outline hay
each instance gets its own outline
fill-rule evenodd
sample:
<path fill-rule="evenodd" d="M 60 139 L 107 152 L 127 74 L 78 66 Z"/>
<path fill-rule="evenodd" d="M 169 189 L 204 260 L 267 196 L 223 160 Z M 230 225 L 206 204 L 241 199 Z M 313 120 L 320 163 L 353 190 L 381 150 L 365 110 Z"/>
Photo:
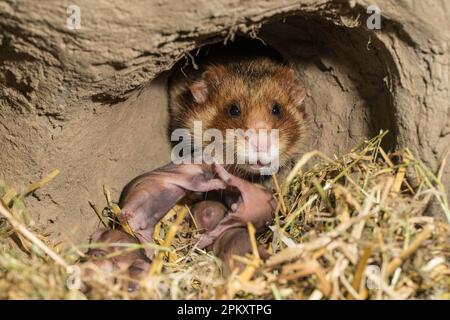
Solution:
<path fill-rule="evenodd" d="M 386 154 L 380 146 L 385 132 L 365 142 L 341 158 L 331 159 L 316 151 L 305 154 L 284 181 L 275 181 L 278 205 L 275 223 L 268 231 L 256 237 L 258 242 L 268 244 L 273 255 L 264 263 L 256 253 L 239 259 L 249 265 L 241 276 L 234 274 L 225 280 L 221 275 L 221 262 L 211 254 L 192 246 L 192 238 L 197 230 L 181 217 L 187 215 L 185 208 L 176 207 L 157 227 L 154 247 L 161 249 L 151 269 L 151 274 L 140 282 L 141 291 L 131 293 L 124 289 L 127 278 L 126 274 L 100 274 L 82 277 L 83 282 L 93 289 L 84 295 L 78 289 L 83 271 L 76 263 L 86 250 L 86 246 L 75 246 L 68 242 L 55 246 L 35 228 L 23 203 L 23 197 L 53 178 L 55 172 L 20 193 L 0 182 L 0 193 L 2 200 L 0 219 L 0 299 L 7 299 L 203 299 L 233 298 L 282 299 L 450 299 L 450 275 L 449 259 L 450 227 L 450 212 L 445 191 L 440 179 L 440 171 L 436 176 L 407 150 Z M 95 205 L 91 204 L 103 225 L 110 225 L 110 219 L 115 220 L 116 207 L 105 187 L 107 204 L 102 213 Z M 431 200 L 438 201 L 447 220 L 421 215 Z M 143 246 L 129 245 L 123 250 L 135 250 Z M 406 178 L 408 174 L 416 182 L 413 187 Z M 252 240 L 254 231 L 249 224 L 249 229 Z M 305 166 L 314 162 L 313 166 L 305 171 Z M 256 248 L 256 240 L 251 243 Z"/>

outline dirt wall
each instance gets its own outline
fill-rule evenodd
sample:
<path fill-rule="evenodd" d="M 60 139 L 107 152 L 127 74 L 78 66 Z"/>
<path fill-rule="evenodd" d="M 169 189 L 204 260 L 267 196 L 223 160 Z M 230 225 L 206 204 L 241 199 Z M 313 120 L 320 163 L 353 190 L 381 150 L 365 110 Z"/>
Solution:
<path fill-rule="evenodd" d="M 109 184 L 116 199 L 121 187 L 134 176 L 168 161 L 166 72 L 189 51 L 212 43 L 232 41 L 236 34 L 260 39 L 274 48 L 295 67 L 308 86 L 307 110 L 311 120 L 304 151 L 317 148 L 330 154 L 346 152 L 364 137 L 374 135 L 381 129 L 390 129 L 390 134 L 385 143 L 386 150 L 407 147 L 436 171 L 450 145 L 450 25 L 450 4 L 444 0 L 408 1 L 308 1 L 218 0 L 182 1 L 169 0 L 125 1 L 76 1 L 81 13 L 80 29 L 67 29 L 67 7 L 73 2 L 57 1 L 0 1 L 0 177 L 19 187 L 57 168 L 62 171 L 59 177 L 28 200 L 40 227 L 57 238 L 64 234 L 76 241 L 85 240 L 98 223 L 87 200 L 103 205 L 102 184 Z M 381 10 L 381 30 L 369 30 L 366 25 L 368 5 L 376 4 Z M 450 190 L 450 165 L 444 171 L 444 183 Z"/>

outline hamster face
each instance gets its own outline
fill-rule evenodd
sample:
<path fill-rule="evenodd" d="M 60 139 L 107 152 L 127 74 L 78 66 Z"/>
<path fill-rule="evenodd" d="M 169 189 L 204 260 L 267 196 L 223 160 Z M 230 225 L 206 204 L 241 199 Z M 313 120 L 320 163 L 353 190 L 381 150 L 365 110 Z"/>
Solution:
<path fill-rule="evenodd" d="M 299 152 L 304 131 L 305 123 L 305 115 L 302 103 L 306 95 L 306 91 L 297 78 L 293 69 L 279 64 L 267 59 L 260 59 L 233 64 L 209 66 L 203 74 L 200 79 L 188 85 L 185 92 L 178 99 L 180 113 L 175 114 L 175 127 L 182 127 L 187 128 L 194 134 L 194 121 L 201 121 L 203 132 L 208 129 L 218 129 L 227 138 L 234 137 L 233 144 L 226 143 L 223 153 L 230 152 L 234 158 L 233 164 L 229 164 L 228 158 L 225 164 L 231 172 L 242 175 L 249 174 L 256 175 L 276 161 L 282 167 Z M 208 145 L 211 141 L 205 141 L 204 146 Z"/>

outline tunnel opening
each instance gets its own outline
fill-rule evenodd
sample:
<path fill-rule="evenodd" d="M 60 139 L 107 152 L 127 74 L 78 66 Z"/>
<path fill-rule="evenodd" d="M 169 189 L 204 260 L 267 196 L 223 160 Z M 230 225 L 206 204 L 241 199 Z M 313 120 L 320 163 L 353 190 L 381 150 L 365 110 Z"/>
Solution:
<path fill-rule="evenodd" d="M 344 26 L 338 26 L 322 17 L 303 15 L 295 15 L 281 19 L 271 20 L 263 24 L 257 35 L 252 37 L 238 32 L 232 41 L 213 40 L 192 50 L 176 63 L 170 71 L 168 85 L 169 97 L 173 86 L 173 78 L 195 74 L 199 75 L 204 65 L 264 56 L 292 66 L 308 90 L 308 95 L 305 101 L 308 123 L 302 151 L 306 152 L 315 149 L 321 150 L 329 155 L 338 155 L 347 152 L 364 139 L 378 135 L 381 130 L 388 130 L 389 134 L 383 140 L 383 148 L 388 151 L 396 148 L 396 130 L 393 77 L 389 65 L 389 54 L 378 40 L 371 35 L 371 31 L 364 27 L 349 28 Z M 172 128 L 168 128 L 168 138 Z"/>

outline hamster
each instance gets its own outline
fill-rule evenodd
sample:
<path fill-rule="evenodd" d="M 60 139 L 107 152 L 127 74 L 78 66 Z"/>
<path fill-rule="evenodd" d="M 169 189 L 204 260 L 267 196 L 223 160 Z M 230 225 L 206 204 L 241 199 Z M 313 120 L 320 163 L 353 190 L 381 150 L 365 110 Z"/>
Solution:
<path fill-rule="evenodd" d="M 202 223 L 207 225 L 209 231 L 204 236 L 200 242 L 200 247 L 205 247 L 211 244 L 226 230 L 237 227 L 246 227 L 247 222 L 252 222 L 257 231 L 262 231 L 272 219 L 275 206 L 275 201 L 271 193 L 263 187 L 239 178 L 227 172 L 220 164 L 215 163 L 211 166 L 183 164 L 179 165 L 170 164 L 158 169 L 135 178 L 125 187 L 121 195 L 119 203 L 121 208 L 120 219 L 128 224 L 141 243 L 151 242 L 156 223 L 178 202 L 192 191 L 201 192 L 231 188 L 237 189 L 240 195 L 236 202 L 228 207 L 232 210 L 225 216 L 226 207 L 211 206 L 208 209 L 208 204 L 198 207 L 197 211 L 204 212 Z M 214 221 L 208 221 L 213 211 L 217 211 L 222 219 L 213 229 Z M 148 258 L 152 258 L 153 250 L 147 249 L 146 254 Z"/>
<path fill-rule="evenodd" d="M 224 275 L 226 276 L 230 275 L 233 270 L 237 269 L 240 274 L 245 268 L 245 264 L 237 260 L 233 259 L 233 256 L 244 256 L 252 253 L 252 247 L 247 228 L 246 226 L 237 226 L 223 231 L 207 248 L 223 261 L 224 267 Z M 223 220 L 226 210 L 225 206 L 219 202 L 215 201 L 200 201 L 193 206 L 191 210 L 197 226 L 201 231 L 206 230 L 206 232 L 214 230 L 217 225 Z M 264 245 L 259 245 L 257 249 L 261 258 L 267 259 L 269 255 Z"/>
<path fill-rule="evenodd" d="M 120 219 L 128 224 L 137 238 L 142 243 L 152 242 L 153 232 L 156 225 L 170 209 L 192 191 L 201 192 L 224 189 L 226 186 L 222 180 L 215 178 L 213 173 L 208 166 L 204 166 L 192 164 L 185 164 L 177 165 L 171 163 L 153 171 L 141 175 L 129 182 L 122 192 L 120 197 L 119 204 L 121 208 Z M 147 248 L 145 251 L 148 258 L 152 259 L 154 252 L 151 248 Z"/>
<path fill-rule="evenodd" d="M 204 248 L 212 244 L 229 229 L 240 227 L 246 228 L 248 222 L 252 223 L 255 228 L 256 232 L 262 232 L 272 222 L 274 210 L 276 206 L 276 201 L 268 190 L 259 184 L 252 183 L 233 175 L 228 172 L 219 164 L 214 164 L 213 168 L 220 178 L 230 187 L 236 188 L 240 193 L 239 201 L 231 205 L 231 210 L 216 226 L 200 237 L 198 245 L 200 248 Z"/>
<path fill-rule="evenodd" d="M 135 291 L 138 287 L 138 281 L 147 274 L 150 266 L 150 261 L 145 255 L 144 250 L 140 249 L 134 250 L 129 250 L 119 245 L 134 244 L 140 244 L 137 239 L 123 231 L 119 230 L 113 230 L 99 229 L 91 236 L 91 241 L 95 243 L 101 243 L 105 246 L 98 248 L 90 248 L 85 255 L 88 257 L 96 257 L 96 260 L 86 258 L 82 261 L 85 265 L 84 274 L 92 276 L 99 275 L 95 272 L 100 271 L 106 273 L 120 272 L 127 271 L 129 277 L 128 288 L 129 291 Z M 82 284 L 82 291 L 86 292 L 91 289 L 86 285 Z"/>
<path fill-rule="evenodd" d="M 196 203 L 192 206 L 191 210 L 195 224 L 201 232 L 210 230 L 214 229 L 225 216 L 227 212 L 227 208 L 221 203 L 217 201 L 205 200 L 207 201 L 200 201 Z"/>
<path fill-rule="evenodd" d="M 231 173 L 247 179 L 265 178 L 261 176 L 262 169 L 267 168 L 276 156 L 280 168 L 289 167 L 300 151 L 305 130 L 306 123 L 305 110 L 303 103 L 307 91 L 292 68 L 269 58 L 257 58 L 231 62 L 226 62 L 207 65 L 203 73 L 194 75 L 191 79 L 185 78 L 184 83 L 178 79 L 169 91 L 170 95 L 169 103 L 171 115 L 170 132 L 180 128 L 187 129 L 194 138 L 194 122 L 201 121 L 203 133 L 208 129 L 218 129 L 225 138 L 227 129 L 255 130 L 256 134 L 265 129 L 268 133 L 273 129 L 279 130 L 278 144 L 271 140 L 271 136 L 264 138 L 259 137 L 246 147 L 241 143 L 236 143 L 233 151 L 234 157 L 232 164 L 227 163 L 226 167 Z M 259 154 L 256 163 L 248 163 L 249 154 Z M 238 163 L 239 156 L 247 162 L 242 164 Z M 203 148 L 211 142 L 203 141 Z M 227 153 L 224 145 L 223 154 Z"/>

